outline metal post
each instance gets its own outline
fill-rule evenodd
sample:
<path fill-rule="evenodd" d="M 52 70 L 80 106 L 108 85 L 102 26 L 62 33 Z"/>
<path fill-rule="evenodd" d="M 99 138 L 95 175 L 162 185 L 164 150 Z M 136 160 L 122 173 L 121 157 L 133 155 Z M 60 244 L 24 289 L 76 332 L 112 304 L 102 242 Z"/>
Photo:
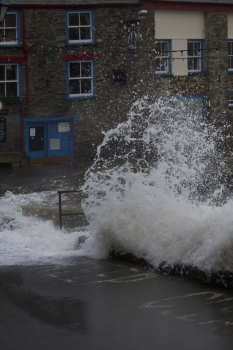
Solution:
<path fill-rule="evenodd" d="M 59 215 L 60 229 L 62 229 L 62 215 L 61 200 L 61 192 L 58 192 L 59 196 Z"/>

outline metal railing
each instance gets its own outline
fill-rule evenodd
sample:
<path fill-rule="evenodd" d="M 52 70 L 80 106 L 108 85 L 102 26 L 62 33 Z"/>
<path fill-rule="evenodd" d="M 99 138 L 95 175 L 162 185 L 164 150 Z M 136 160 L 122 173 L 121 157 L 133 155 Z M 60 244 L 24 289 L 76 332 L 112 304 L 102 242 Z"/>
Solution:
<path fill-rule="evenodd" d="M 84 216 L 84 213 L 82 212 L 63 213 L 62 210 L 62 194 L 67 193 L 82 193 L 82 191 L 80 190 L 66 190 L 62 191 L 58 191 L 59 199 L 59 219 L 60 229 L 62 229 L 63 224 L 62 217 L 65 216 L 69 216 L 73 215 L 80 216 Z"/>

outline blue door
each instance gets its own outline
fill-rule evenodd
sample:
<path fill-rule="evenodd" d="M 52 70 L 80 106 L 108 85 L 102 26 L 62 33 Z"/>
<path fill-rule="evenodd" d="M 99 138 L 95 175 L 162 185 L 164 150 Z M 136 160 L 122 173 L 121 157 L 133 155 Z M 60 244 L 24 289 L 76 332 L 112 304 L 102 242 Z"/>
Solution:
<path fill-rule="evenodd" d="M 52 157 L 67 156 L 71 156 L 72 154 L 72 143 L 71 122 L 69 121 L 64 121 L 62 122 L 51 122 L 49 126 L 49 156 Z"/>
<path fill-rule="evenodd" d="M 43 123 L 38 121 L 38 119 L 33 123 L 31 119 L 30 122 L 26 122 L 26 152 L 28 156 L 33 159 L 40 158 L 50 158 L 59 157 L 70 156 L 72 161 L 74 157 L 73 142 L 73 119 L 46 120 Z"/>
<path fill-rule="evenodd" d="M 27 129 L 26 137 L 28 149 L 28 155 L 32 158 L 41 158 L 46 157 L 47 151 L 47 145 L 46 141 L 47 137 L 47 129 L 46 124 L 36 124 L 34 125 L 29 125 Z"/>

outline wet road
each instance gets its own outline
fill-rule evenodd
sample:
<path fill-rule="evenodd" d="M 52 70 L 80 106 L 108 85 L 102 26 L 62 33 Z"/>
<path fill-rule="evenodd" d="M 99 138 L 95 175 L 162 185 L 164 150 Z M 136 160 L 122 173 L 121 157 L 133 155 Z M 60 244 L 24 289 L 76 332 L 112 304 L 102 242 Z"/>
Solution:
<path fill-rule="evenodd" d="M 38 192 L 48 190 L 75 190 L 79 187 L 84 184 L 84 175 L 86 171 L 91 164 L 87 162 L 76 164 L 52 165 L 39 166 L 23 168 L 14 168 L 10 169 L 4 168 L 0 168 L 0 195 L 4 194 L 6 190 L 12 191 L 15 193 L 29 193 L 33 191 L 37 191 Z"/>
<path fill-rule="evenodd" d="M 28 350 L 57 349 L 97 349 L 102 350 L 117 349 L 127 349 L 194 350 L 233 350 L 233 291 L 216 288 L 175 277 L 166 276 L 149 271 L 144 268 L 112 260 L 101 261 L 84 258 L 72 260 L 67 266 L 22 266 L 0 267 L 0 350 L 7 350 L 23 349 Z"/>
<path fill-rule="evenodd" d="M 106 350 L 153 350 L 233 350 L 233 290 L 213 287 L 177 277 L 163 275 L 128 263 L 111 260 L 93 260 L 86 258 L 75 258 L 64 265 L 0 266 L 0 350 L 69 350 L 78 349 L 87 350 L 91 349 Z M 26 193 L 76 189 L 83 184 L 83 177 L 88 164 L 45 166 L 26 169 L 0 169 L 0 195 L 9 190 L 15 193 Z M 49 205 L 45 209 L 43 201 L 37 213 L 41 217 L 53 215 L 57 217 L 57 202 L 54 201 L 56 207 L 53 212 Z"/>

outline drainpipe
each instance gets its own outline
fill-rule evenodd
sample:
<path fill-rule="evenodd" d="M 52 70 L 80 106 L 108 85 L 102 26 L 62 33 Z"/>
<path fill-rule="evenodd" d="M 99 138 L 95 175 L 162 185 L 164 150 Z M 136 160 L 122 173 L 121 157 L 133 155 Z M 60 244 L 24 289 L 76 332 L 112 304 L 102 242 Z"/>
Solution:
<path fill-rule="evenodd" d="M 22 128 L 21 147 L 22 155 L 25 156 L 25 119 L 24 121 L 25 115 L 25 111 L 29 106 L 30 102 L 29 87 L 29 72 L 28 55 L 30 47 L 27 43 L 26 40 L 26 30 L 25 13 L 24 6 L 22 9 L 23 33 L 23 48 L 25 59 L 26 79 L 26 91 L 27 101 L 26 105 L 23 106 L 21 110 L 21 124 Z"/>

